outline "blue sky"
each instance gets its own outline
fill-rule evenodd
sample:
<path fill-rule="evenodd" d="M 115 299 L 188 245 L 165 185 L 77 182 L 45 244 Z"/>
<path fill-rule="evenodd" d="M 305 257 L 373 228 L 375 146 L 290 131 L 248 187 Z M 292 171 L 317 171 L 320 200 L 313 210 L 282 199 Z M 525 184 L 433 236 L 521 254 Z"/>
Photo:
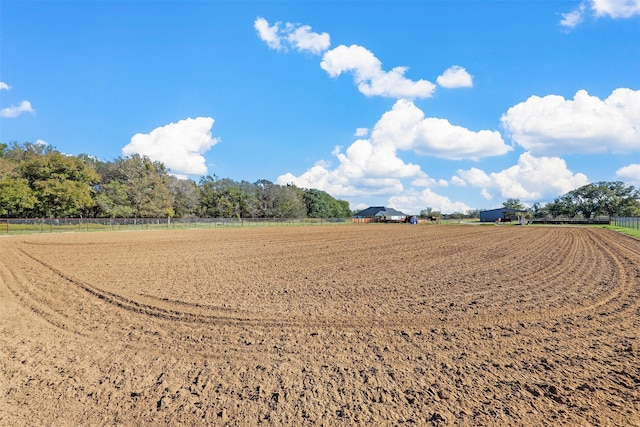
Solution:
<path fill-rule="evenodd" d="M 428 207 L 447 213 L 500 206 L 509 197 L 528 203 L 545 202 L 589 182 L 618 180 L 640 187 L 640 0 L 530 1 L 186 1 L 0 1 L 0 142 L 42 142 L 69 154 L 89 153 L 107 161 L 138 152 L 165 163 L 172 173 L 198 180 L 203 174 L 252 182 L 262 179 L 323 190 L 350 203 L 352 209 L 381 204 L 415 214 Z"/>

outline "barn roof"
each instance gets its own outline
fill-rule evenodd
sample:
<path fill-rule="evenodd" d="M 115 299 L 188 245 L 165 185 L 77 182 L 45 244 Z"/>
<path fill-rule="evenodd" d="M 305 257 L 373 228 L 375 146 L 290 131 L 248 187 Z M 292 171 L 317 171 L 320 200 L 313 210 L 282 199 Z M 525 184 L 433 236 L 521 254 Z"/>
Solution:
<path fill-rule="evenodd" d="M 522 209 L 518 209 L 502 207 L 500 208 L 491 209 L 485 210 L 481 210 L 480 213 L 487 212 L 485 213 L 492 212 L 503 212 L 508 213 L 523 212 L 527 212 L 526 210 Z"/>
<path fill-rule="evenodd" d="M 396 210 L 392 208 L 386 208 L 383 206 L 372 206 L 356 213 L 354 217 L 364 218 L 377 216 L 407 216 L 406 214 L 400 211 Z"/>

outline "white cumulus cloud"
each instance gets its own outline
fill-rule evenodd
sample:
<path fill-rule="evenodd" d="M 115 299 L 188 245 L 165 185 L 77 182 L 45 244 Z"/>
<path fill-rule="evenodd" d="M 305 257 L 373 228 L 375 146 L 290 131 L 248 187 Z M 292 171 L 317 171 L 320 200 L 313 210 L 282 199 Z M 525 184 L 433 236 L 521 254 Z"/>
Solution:
<path fill-rule="evenodd" d="M 29 101 L 23 100 L 19 105 L 15 106 L 7 107 L 0 110 L 0 117 L 7 118 L 14 118 L 25 112 L 33 113 L 36 111 L 32 107 L 31 103 Z"/>
<path fill-rule="evenodd" d="M 357 128 L 354 134 L 354 136 L 360 137 L 365 136 L 367 136 L 369 132 L 369 130 L 368 128 L 364 128 L 360 127 L 362 128 Z"/>
<path fill-rule="evenodd" d="M 526 101 L 512 107 L 502 116 L 501 121 L 505 130 L 518 145 L 535 154 L 588 153 L 610 152 L 615 153 L 627 153 L 640 150 L 640 91 L 622 88 L 613 91 L 609 97 L 603 100 L 589 94 L 584 90 L 578 91 L 573 100 L 557 95 L 549 95 L 544 97 L 532 96 Z"/>
<path fill-rule="evenodd" d="M 500 172 L 488 173 L 476 168 L 457 171 L 457 178 L 472 186 L 482 188 L 483 197 L 490 199 L 497 193 L 503 198 L 516 198 L 525 201 L 535 201 L 546 198 L 551 198 L 563 194 L 588 183 L 588 178 L 582 173 L 574 173 L 568 169 L 565 161 L 558 157 L 535 157 L 528 151 L 519 156 L 517 164 Z"/>
<path fill-rule="evenodd" d="M 311 27 L 307 25 L 299 25 L 288 23 L 286 27 L 289 32 L 286 37 L 293 47 L 300 51 L 307 51 L 318 55 L 327 50 L 330 45 L 330 37 L 328 33 L 318 33 L 311 31 Z"/>
<path fill-rule="evenodd" d="M 262 17 L 258 17 L 254 22 L 254 27 L 256 30 L 260 39 L 264 41 L 270 48 L 274 49 L 279 50 L 283 48 L 281 41 L 281 37 L 278 35 L 279 29 L 279 24 L 269 25 L 268 21 Z"/>
<path fill-rule="evenodd" d="M 368 96 L 382 96 L 396 98 L 424 98 L 432 96 L 436 88 L 434 84 L 426 80 L 413 81 L 405 77 L 406 67 L 396 67 L 388 71 L 383 71 L 381 61 L 371 52 L 362 46 L 354 45 L 349 46 L 341 45 L 324 53 L 320 67 L 332 77 L 336 77 L 345 72 L 352 72 L 355 82 L 360 92 Z"/>
<path fill-rule="evenodd" d="M 186 119 L 157 128 L 146 134 L 139 133 L 133 136 L 130 141 L 122 150 L 123 155 L 130 155 L 135 153 L 148 156 L 152 160 L 161 162 L 175 175 L 206 175 L 207 171 L 203 154 L 220 141 L 218 138 L 212 138 L 211 129 L 214 123 L 214 119 L 209 117 L 198 117 Z"/>
<path fill-rule="evenodd" d="M 421 210 L 425 209 L 429 207 L 442 213 L 449 214 L 457 212 L 464 213 L 472 208 L 463 202 L 456 202 L 445 196 L 439 194 L 427 188 L 418 193 L 393 196 L 389 198 L 389 206 L 399 210 L 408 214 L 419 214 Z"/>
<path fill-rule="evenodd" d="M 561 25 L 568 28 L 574 28 L 584 20 L 585 15 L 591 12 L 595 18 L 608 17 L 618 19 L 629 18 L 640 14 L 640 0 L 585 0 L 579 4 L 576 8 L 569 12 L 562 14 Z"/>
<path fill-rule="evenodd" d="M 446 180 L 433 180 L 416 164 L 405 162 L 398 154 L 399 150 L 410 151 L 420 154 L 453 159 L 477 159 L 485 156 L 500 155 L 510 151 L 511 147 L 505 145 L 497 132 L 486 131 L 474 132 L 438 119 L 425 119 L 424 113 L 410 101 L 402 99 L 397 101 L 391 110 L 383 114 L 374 127 L 369 138 L 357 139 L 345 150 L 338 146 L 332 153 L 339 163 L 333 168 L 325 162 L 319 162 L 299 176 L 288 173 L 279 177 L 276 182 L 280 184 L 293 183 L 300 187 L 307 188 L 312 187 L 326 191 L 337 197 L 351 197 L 367 195 L 399 195 L 404 191 L 403 180 L 408 179 L 415 187 L 447 186 Z M 460 186 L 462 178 L 454 182 Z"/>
<path fill-rule="evenodd" d="M 437 77 L 436 82 L 441 86 L 447 88 L 472 87 L 473 85 L 472 76 L 467 72 L 465 68 L 455 65 L 445 70 L 443 74 Z"/>
<path fill-rule="evenodd" d="M 310 26 L 306 25 L 296 24 L 287 22 L 283 27 L 279 21 L 271 26 L 265 18 L 259 17 L 254 22 L 254 26 L 260 39 L 264 41 L 270 48 L 277 50 L 285 50 L 290 47 L 302 52 L 309 52 L 318 55 L 327 50 L 330 45 L 330 37 L 328 33 L 317 33 L 312 31 Z"/>
<path fill-rule="evenodd" d="M 640 15 L 640 0 L 591 0 L 589 2 L 594 13 L 597 17 L 608 16 L 612 18 L 629 18 L 636 15 Z"/>
<path fill-rule="evenodd" d="M 339 146 L 332 152 L 340 164 L 332 170 L 328 163 L 320 161 L 311 168 L 299 176 L 288 173 L 279 177 L 276 182 L 280 184 L 293 183 L 300 187 L 307 188 L 318 188 L 338 197 L 352 197 L 357 196 L 395 194 L 402 192 L 404 187 L 401 181 L 404 178 L 427 178 L 419 165 L 404 162 L 397 154 L 397 149 L 393 144 L 376 141 L 372 139 L 358 139 L 343 151 Z"/>
<path fill-rule="evenodd" d="M 9 90 L 11 87 L 7 84 L 4 82 L 0 81 L 0 90 Z"/>
<path fill-rule="evenodd" d="M 622 180 L 629 185 L 633 185 L 637 187 L 640 186 L 640 164 L 631 164 L 621 168 L 616 171 L 616 176 Z"/>
<path fill-rule="evenodd" d="M 385 113 L 375 126 L 371 137 L 379 141 L 387 141 L 401 149 L 414 151 L 419 154 L 455 160 L 467 159 L 476 160 L 486 157 L 497 156 L 505 154 L 512 150 L 511 146 L 505 144 L 499 132 L 488 130 L 473 131 L 460 126 L 451 124 L 448 120 L 439 118 L 425 118 L 423 111 L 416 107 L 412 101 L 401 99 L 396 102 L 391 110 Z"/>

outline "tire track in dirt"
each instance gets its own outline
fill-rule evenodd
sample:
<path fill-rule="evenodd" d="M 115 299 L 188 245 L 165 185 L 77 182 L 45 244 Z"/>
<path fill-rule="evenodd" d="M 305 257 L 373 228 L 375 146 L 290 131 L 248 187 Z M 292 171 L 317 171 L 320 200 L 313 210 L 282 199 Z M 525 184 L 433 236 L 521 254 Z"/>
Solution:
<path fill-rule="evenodd" d="M 524 301 L 523 296 L 533 303 L 543 296 L 548 307 L 537 316 L 560 315 L 565 312 L 562 307 L 552 310 L 554 305 L 561 305 L 566 298 L 567 292 L 571 291 L 575 284 L 565 280 L 565 288 L 559 285 L 560 279 L 568 273 L 562 257 L 557 256 L 558 252 L 575 251 L 571 259 L 579 261 L 573 263 L 572 271 L 586 282 L 580 292 L 589 295 L 599 295 L 604 290 L 594 289 L 594 285 L 605 282 L 597 278 L 598 274 L 605 275 L 609 279 L 613 273 L 613 283 L 625 283 L 616 276 L 624 273 L 623 269 L 617 272 L 607 273 L 605 260 L 594 252 L 594 246 L 576 244 L 577 239 L 565 232 L 565 240 L 558 242 L 555 237 L 553 248 L 557 248 L 557 252 L 552 252 L 552 260 L 543 270 L 537 269 L 530 272 L 522 271 L 517 267 L 513 268 L 515 276 L 519 274 L 518 284 L 501 287 L 497 290 L 490 289 L 468 290 L 463 293 L 447 295 L 451 297 L 468 299 L 483 294 L 491 297 L 498 292 L 502 293 L 516 290 L 523 290 L 529 295 L 521 295 L 517 302 L 521 305 Z M 208 323 L 224 321 L 233 322 L 254 322 L 259 318 L 259 322 L 268 322 L 283 323 L 281 318 L 270 320 L 263 316 L 258 317 L 249 311 L 243 311 L 226 307 L 199 304 L 166 298 L 157 298 L 148 294 L 141 294 L 131 298 L 111 292 L 105 291 L 98 287 L 79 280 L 22 251 L 58 275 L 103 301 L 128 310 L 155 317 L 178 321 Z M 336 290 L 337 296 L 342 299 L 360 297 L 351 290 L 347 292 Z M 597 303 L 590 304 L 581 311 L 590 310 L 592 306 L 605 304 L 613 297 L 605 296 Z M 534 247 L 533 251 L 543 252 L 549 248 L 542 239 L 537 239 L 541 247 Z M 355 324 L 375 319 L 365 316 Z M 397 246 L 398 242 L 382 246 L 383 252 L 389 249 L 388 245 Z M 293 318 L 288 318 L 292 325 L 300 324 Z M 535 264 L 536 260 L 528 256 L 529 264 Z M 566 313 L 576 313 L 578 309 L 573 308 Z M 528 320 L 532 321 L 537 319 L 530 314 Z M 346 325 L 352 325 L 345 316 Z M 494 320 L 497 313 L 490 313 Z M 455 240 L 452 245 L 457 246 Z M 608 293 L 614 292 L 608 289 Z"/>
<path fill-rule="evenodd" d="M 27 308 L 36 315 L 55 327 L 60 330 L 65 332 L 69 332 L 80 335 L 87 335 L 80 329 L 72 329 L 73 323 L 67 314 L 62 310 L 54 306 L 46 293 L 38 283 L 31 282 L 23 273 L 24 266 L 18 267 L 14 254 L 6 250 L 1 250 L 3 262 L 0 265 L 0 279 L 5 287 L 16 299 L 21 305 Z M 41 277 L 42 283 L 46 282 L 46 277 Z"/>

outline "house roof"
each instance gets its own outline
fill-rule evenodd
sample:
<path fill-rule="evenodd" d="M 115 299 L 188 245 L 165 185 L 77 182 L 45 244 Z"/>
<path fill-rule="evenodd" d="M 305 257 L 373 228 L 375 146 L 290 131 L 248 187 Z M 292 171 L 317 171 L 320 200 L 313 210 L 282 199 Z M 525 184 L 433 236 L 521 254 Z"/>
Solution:
<path fill-rule="evenodd" d="M 407 216 L 406 214 L 400 211 L 396 210 L 392 208 L 386 208 L 383 206 L 372 206 L 361 211 L 355 214 L 354 217 L 358 217 L 362 218 L 378 216 Z"/>

